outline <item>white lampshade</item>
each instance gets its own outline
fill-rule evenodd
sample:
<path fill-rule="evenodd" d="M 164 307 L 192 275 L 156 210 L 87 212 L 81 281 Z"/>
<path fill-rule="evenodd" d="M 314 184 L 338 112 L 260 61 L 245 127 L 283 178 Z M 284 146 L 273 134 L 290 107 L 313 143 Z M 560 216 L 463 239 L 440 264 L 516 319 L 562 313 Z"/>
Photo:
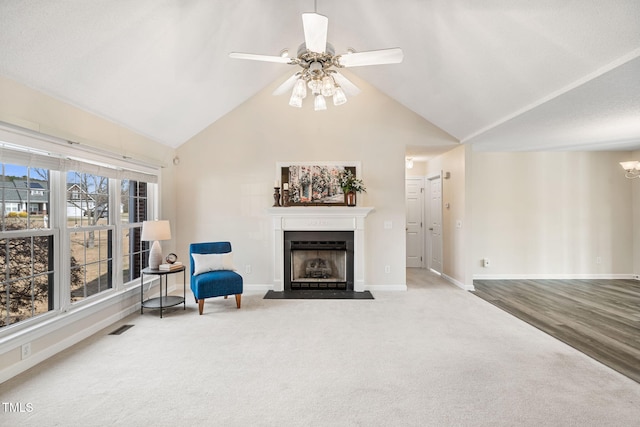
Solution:
<path fill-rule="evenodd" d="M 143 221 L 141 241 L 153 241 L 152 247 L 149 253 L 149 268 L 156 270 L 163 261 L 162 250 L 159 241 L 162 240 L 171 240 L 171 234 L 169 220 L 158 220 L 156 221 Z"/>
<path fill-rule="evenodd" d="M 168 220 L 158 220 L 154 221 L 143 221 L 142 230 L 141 241 L 151 241 L 170 240 L 171 238 L 170 224 Z"/>

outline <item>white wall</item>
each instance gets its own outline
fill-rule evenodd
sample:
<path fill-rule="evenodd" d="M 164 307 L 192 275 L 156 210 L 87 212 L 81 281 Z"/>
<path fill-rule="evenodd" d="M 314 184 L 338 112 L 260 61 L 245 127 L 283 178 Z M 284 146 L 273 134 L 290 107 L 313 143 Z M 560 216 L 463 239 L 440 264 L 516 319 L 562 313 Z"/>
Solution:
<path fill-rule="evenodd" d="M 180 164 L 177 169 L 178 249 L 180 258 L 188 259 L 188 245 L 192 242 L 214 240 L 230 240 L 234 248 L 234 259 L 247 285 L 264 285 L 272 283 L 272 246 L 269 218 L 265 212 L 273 203 L 272 194 L 277 162 L 314 161 L 361 161 L 361 174 L 368 191 L 358 196 L 358 205 L 375 207 L 375 211 L 366 218 L 366 287 L 405 285 L 405 208 L 404 203 L 405 145 L 451 144 L 451 137 L 362 81 L 355 81 L 363 91 L 344 105 L 319 112 L 312 111 L 309 99 L 301 110 L 290 107 L 286 96 L 272 97 L 273 87 L 267 88 L 179 148 Z M 392 221 L 393 229 L 384 229 L 384 221 Z M 252 274 L 245 274 L 245 265 L 251 265 Z M 385 274 L 384 265 L 391 265 L 391 273 Z"/>
<path fill-rule="evenodd" d="M 633 226 L 632 182 L 624 178 L 619 162 L 630 157 L 628 152 L 566 152 L 498 153 L 476 152 L 472 154 L 473 164 L 473 248 L 472 265 L 474 277 L 505 277 L 615 277 L 632 274 L 634 269 L 633 252 L 634 233 L 637 242 L 638 228 Z M 492 261 L 490 268 L 482 268 L 481 261 L 486 256 Z"/>

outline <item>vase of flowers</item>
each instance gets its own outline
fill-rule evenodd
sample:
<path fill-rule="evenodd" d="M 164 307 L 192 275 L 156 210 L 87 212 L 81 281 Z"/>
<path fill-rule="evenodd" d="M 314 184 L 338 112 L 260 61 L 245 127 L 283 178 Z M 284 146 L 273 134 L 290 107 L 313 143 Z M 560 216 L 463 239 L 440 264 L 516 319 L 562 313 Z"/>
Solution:
<path fill-rule="evenodd" d="M 356 194 L 360 192 L 366 192 L 366 188 L 365 188 L 362 180 L 356 178 L 351 171 L 352 170 L 345 169 L 341 174 L 339 178 L 339 184 L 345 196 L 345 202 L 347 206 L 356 206 Z"/>

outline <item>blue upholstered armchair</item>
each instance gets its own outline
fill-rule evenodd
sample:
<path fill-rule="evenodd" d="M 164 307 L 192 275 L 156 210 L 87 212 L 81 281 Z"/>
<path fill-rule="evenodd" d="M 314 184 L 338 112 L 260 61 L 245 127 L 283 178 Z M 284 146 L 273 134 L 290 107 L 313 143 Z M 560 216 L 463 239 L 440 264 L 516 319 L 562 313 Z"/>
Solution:
<path fill-rule="evenodd" d="M 190 244 L 190 287 L 199 306 L 199 314 L 203 315 L 204 299 L 214 297 L 222 296 L 226 298 L 230 295 L 235 295 L 237 309 L 241 308 L 241 295 L 243 291 L 243 278 L 233 270 L 231 242 L 206 242 Z"/>

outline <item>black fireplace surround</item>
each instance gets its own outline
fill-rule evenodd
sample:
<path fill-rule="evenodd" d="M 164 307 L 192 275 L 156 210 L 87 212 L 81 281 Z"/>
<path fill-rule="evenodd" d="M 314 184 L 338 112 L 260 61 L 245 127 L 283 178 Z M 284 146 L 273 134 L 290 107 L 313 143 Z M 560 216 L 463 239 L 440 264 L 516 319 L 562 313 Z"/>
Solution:
<path fill-rule="evenodd" d="M 354 231 L 284 231 L 284 290 L 319 290 L 334 289 L 354 291 Z"/>

